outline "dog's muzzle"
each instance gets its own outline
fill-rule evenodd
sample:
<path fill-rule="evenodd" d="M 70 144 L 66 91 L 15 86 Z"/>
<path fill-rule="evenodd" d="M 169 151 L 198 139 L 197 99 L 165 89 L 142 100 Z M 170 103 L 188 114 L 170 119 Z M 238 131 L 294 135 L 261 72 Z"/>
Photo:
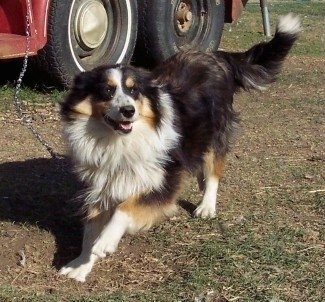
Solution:
<path fill-rule="evenodd" d="M 121 107 L 119 111 L 123 116 L 127 118 L 131 118 L 133 117 L 135 113 L 135 109 L 134 106 L 130 105 L 125 106 Z"/>
<path fill-rule="evenodd" d="M 111 118 L 106 114 L 102 115 L 106 123 L 111 126 L 114 130 L 122 132 L 124 134 L 130 133 L 132 130 L 133 126 L 133 122 L 132 118 L 134 117 L 135 113 L 135 107 L 131 105 L 127 105 L 120 108 L 119 111 L 121 118 L 120 120 L 115 120 Z"/>

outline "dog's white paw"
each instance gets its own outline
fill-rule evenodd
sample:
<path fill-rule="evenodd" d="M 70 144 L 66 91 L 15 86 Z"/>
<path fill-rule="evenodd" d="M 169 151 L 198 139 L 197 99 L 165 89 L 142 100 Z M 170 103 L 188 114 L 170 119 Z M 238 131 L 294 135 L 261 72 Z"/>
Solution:
<path fill-rule="evenodd" d="M 199 205 L 194 212 L 195 217 L 208 218 L 215 218 L 216 216 L 216 209 L 217 197 L 218 185 L 219 181 L 217 178 L 213 177 L 208 177 L 205 181 L 205 190 L 202 202 Z"/>
<path fill-rule="evenodd" d="M 61 269 L 59 273 L 62 275 L 66 275 L 69 278 L 74 279 L 77 281 L 81 282 L 85 282 L 87 276 L 90 272 L 91 271 L 91 267 L 88 265 L 81 265 L 80 267 L 74 268 L 70 266 L 66 266 L 62 268 Z"/>
<path fill-rule="evenodd" d="M 60 269 L 59 274 L 64 275 L 65 275 L 69 278 L 74 279 L 80 282 L 85 282 L 86 278 L 91 271 L 95 261 L 94 255 L 91 255 L 88 259 L 84 256 L 82 255 L 70 262 L 65 266 Z"/>
<path fill-rule="evenodd" d="M 216 208 L 215 204 L 211 204 L 203 203 L 203 202 L 195 209 L 194 214 L 196 217 L 200 217 L 205 219 L 210 218 L 215 218 L 216 216 Z"/>

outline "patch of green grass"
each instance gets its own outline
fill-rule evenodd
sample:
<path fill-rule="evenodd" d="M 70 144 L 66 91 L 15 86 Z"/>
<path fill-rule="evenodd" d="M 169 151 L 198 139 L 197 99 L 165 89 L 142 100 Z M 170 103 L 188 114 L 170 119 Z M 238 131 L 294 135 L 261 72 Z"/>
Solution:
<path fill-rule="evenodd" d="M 315 65 L 316 66 L 311 69 L 307 69 L 305 70 L 300 68 L 299 70 L 287 70 L 280 74 L 278 78 L 278 82 L 282 84 L 286 84 L 290 85 L 297 84 L 304 84 L 307 78 L 308 78 L 311 83 L 315 83 L 316 81 L 316 84 L 319 79 L 325 79 L 325 72 L 322 68 L 318 68 L 322 66 L 317 66 L 317 61 L 316 60 Z M 318 63 L 321 64 L 321 62 Z"/>
<path fill-rule="evenodd" d="M 294 98 L 289 101 L 289 105 L 293 108 L 300 108 L 302 109 L 312 105 L 321 106 L 324 104 L 325 104 L 325 98 L 319 98 L 313 97 L 315 98 L 309 98 L 298 97 Z M 317 122 L 316 120 L 315 122 Z"/>
<path fill-rule="evenodd" d="M 35 104 L 54 103 L 59 102 L 63 97 L 64 93 L 57 90 L 52 90 L 49 92 L 41 92 L 37 90 L 26 87 L 26 88 L 22 89 L 19 94 L 20 96 L 21 101 L 26 102 L 29 104 Z"/>
<path fill-rule="evenodd" d="M 9 110 L 12 104 L 13 104 L 14 96 L 14 91 L 12 87 L 9 86 L 11 85 L 0 85 L 0 112 L 4 111 Z"/>
<path fill-rule="evenodd" d="M 27 87 L 23 87 L 23 88 L 19 90 L 18 97 L 18 101 L 22 103 L 23 105 L 34 106 L 40 105 L 57 103 L 61 101 L 64 96 L 64 92 L 57 90 L 53 90 L 49 92 L 42 92 L 32 88 Z M 11 84 L 7 84 L 5 85 L 0 85 L 0 112 L 6 111 L 8 110 L 12 110 L 14 105 L 14 98 L 16 90 L 15 86 Z"/>
<path fill-rule="evenodd" d="M 22 301 L 27 302 L 56 302 L 60 301 L 57 297 L 53 297 L 50 295 L 45 295 L 47 296 L 36 294 L 38 293 L 32 293 L 21 291 L 13 287 L 9 286 L 0 286 L 0 301 L 3 302 L 18 302 Z"/>
<path fill-rule="evenodd" d="M 242 225 L 236 225 L 229 227 L 225 238 L 207 238 L 189 241 L 178 251 L 173 253 L 175 259 L 174 265 L 179 269 L 162 283 L 154 287 L 150 287 L 150 291 L 138 292 L 133 293 L 133 300 L 129 297 L 125 301 L 192 301 L 203 292 L 213 289 L 219 296 L 223 295 L 230 299 L 239 299 L 239 301 L 267 301 L 276 296 L 285 301 L 298 301 L 299 297 L 303 301 L 308 301 L 308 294 L 320 295 L 323 286 L 322 273 L 317 270 L 318 260 L 322 253 L 321 245 L 313 249 L 303 243 L 308 232 L 302 227 L 295 227 L 290 224 L 277 220 L 272 217 L 266 217 L 262 215 L 252 220 L 247 219 Z M 170 237 L 170 229 L 163 231 L 164 236 L 154 236 L 152 242 L 158 250 L 173 243 L 166 244 L 166 237 L 170 240 L 177 240 L 177 235 Z M 216 227 L 216 221 L 209 222 L 208 228 L 202 220 L 194 220 L 193 230 L 198 228 L 196 222 L 201 224 L 202 234 L 208 233 Z M 263 223 L 269 223 L 269 228 L 265 232 L 255 233 L 255 226 Z M 297 292 L 292 293 L 290 287 L 294 284 L 299 283 L 299 288 L 303 288 L 305 292 L 298 293 L 300 297 L 296 296 Z M 308 286 L 308 282 L 312 282 L 313 286 Z M 185 224 L 181 228 L 187 228 Z M 178 236 L 184 234 L 180 232 Z M 183 237 L 183 241 L 188 239 Z"/>
<path fill-rule="evenodd" d="M 315 194 L 313 196 L 312 200 L 314 204 L 314 210 L 322 214 L 325 214 L 325 195 L 320 192 L 315 192 Z M 324 236 L 325 232 L 323 229 L 323 234 Z M 325 239 L 324 237 L 323 239 Z"/>

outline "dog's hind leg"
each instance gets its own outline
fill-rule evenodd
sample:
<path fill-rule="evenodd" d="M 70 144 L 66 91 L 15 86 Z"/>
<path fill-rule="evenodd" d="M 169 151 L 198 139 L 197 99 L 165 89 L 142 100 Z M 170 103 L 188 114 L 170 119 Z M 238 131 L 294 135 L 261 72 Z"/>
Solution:
<path fill-rule="evenodd" d="M 210 150 L 205 154 L 202 168 L 202 172 L 201 180 L 199 177 L 198 179 L 200 187 L 203 185 L 204 190 L 204 194 L 202 202 L 199 205 L 194 212 L 194 216 L 205 218 L 214 218 L 216 215 L 217 193 L 219 184 L 219 181 L 223 174 L 225 165 L 225 155 L 221 156 L 216 156 L 214 150 Z"/>

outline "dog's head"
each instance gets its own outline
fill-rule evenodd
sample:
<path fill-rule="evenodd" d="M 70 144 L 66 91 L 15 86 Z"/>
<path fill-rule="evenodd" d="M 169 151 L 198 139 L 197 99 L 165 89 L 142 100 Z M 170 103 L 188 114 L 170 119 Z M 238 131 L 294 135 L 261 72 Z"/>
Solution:
<path fill-rule="evenodd" d="M 83 72 L 76 76 L 72 89 L 61 106 L 61 114 L 65 120 L 74 120 L 79 117 L 88 116 L 94 118 L 120 134 L 127 134 L 132 131 L 134 123 L 140 120 L 145 121 L 153 127 L 156 125 L 159 112 L 158 103 L 154 102 L 158 99 L 158 88 L 150 84 L 150 72 L 137 68 L 126 66 L 115 65 L 113 66 L 103 66 L 96 68 L 91 71 Z"/>

